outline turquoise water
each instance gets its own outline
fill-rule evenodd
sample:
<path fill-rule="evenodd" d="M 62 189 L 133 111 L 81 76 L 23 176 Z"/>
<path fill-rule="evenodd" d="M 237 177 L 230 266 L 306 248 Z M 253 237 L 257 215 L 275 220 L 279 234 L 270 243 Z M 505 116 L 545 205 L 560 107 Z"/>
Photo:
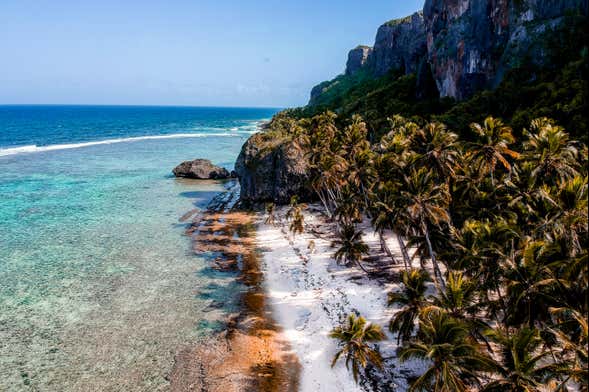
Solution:
<path fill-rule="evenodd" d="M 196 206 L 202 208 L 222 188 L 223 184 L 174 179 L 170 174 L 173 167 L 183 160 L 205 157 L 230 169 L 242 144 L 261 120 L 269 117 L 276 111 L 263 109 L 12 107 L 0 107 L 0 391 L 38 390 L 45 391 L 94 390 L 165 390 L 175 354 L 185 346 L 212 333 L 222 313 L 231 309 L 231 294 L 238 288 L 229 275 L 211 273 L 203 259 L 193 254 L 179 217 Z M 225 308 L 211 310 L 207 308 L 213 300 L 222 301 Z M 108 130 L 100 131 L 108 123 Z"/>

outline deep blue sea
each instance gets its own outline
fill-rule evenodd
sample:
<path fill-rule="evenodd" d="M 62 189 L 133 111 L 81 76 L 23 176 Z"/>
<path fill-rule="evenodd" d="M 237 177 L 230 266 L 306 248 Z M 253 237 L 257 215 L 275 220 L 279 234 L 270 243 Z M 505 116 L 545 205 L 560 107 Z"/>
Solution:
<path fill-rule="evenodd" d="M 238 290 L 233 279 L 211 272 L 203 259 L 193 254 L 179 217 L 193 208 L 202 208 L 223 186 L 217 183 L 175 179 L 171 175 L 172 168 L 183 160 L 205 158 L 231 169 L 242 144 L 277 109 L 165 107 L 54 106 L 0 106 L 0 391 L 87 391 L 100 390 L 123 391 L 148 391 L 167 390 L 166 376 L 173 365 L 174 355 L 192 341 L 204 338 L 214 330 L 222 313 L 229 307 L 232 290 Z M 209 306 L 213 300 L 221 300 L 227 308 L 211 310 Z"/>

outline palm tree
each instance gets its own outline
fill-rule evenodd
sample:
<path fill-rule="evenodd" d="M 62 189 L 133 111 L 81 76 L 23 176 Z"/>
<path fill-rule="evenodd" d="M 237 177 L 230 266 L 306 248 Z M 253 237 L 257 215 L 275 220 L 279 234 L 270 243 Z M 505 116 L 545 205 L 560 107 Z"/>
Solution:
<path fill-rule="evenodd" d="M 304 229 L 304 215 L 302 211 L 303 208 L 307 208 L 305 204 L 298 204 L 298 198 L 296 195 L 291 197 L 289 209 L 286 214 L 286 218 L 290 221 L 289 229 L 294 235 L 303 233 Z"/>
<path fill-rule="evenodd" d="M 457 141 L 458 135 L 447 130 L 444 124 L 437 122 L 432 122 L 427 124 L 422 128 L 415 131 L 412 137 L 412 149 L 419 154 L 414 165 L 423 165 L 434 171 L 440 182 L 448 181 L 455 177 L 459 154 Z"/>
<path fill-rule="evenodd" d="M 389 330 L 393 333 L 398 333 L 397 338 L 397 345 L 401 340 L 406 341 L 411 337 L 415 326 L 415 322 L 422 307 L 426 305 L 425 295 L 426 287 L 426 282 L 431 279 L 426 271 L 417 269 L 412 269 L 403 273 L 402 277 L 403 285 L 403 289 L 401 292 L 389 293 L 388 305 L 401 305 L 402 307 L 394 316 L 391 320 L 389 326 Z"/>
<path fill-rule="evenodd" d="M 569 377 L 580 385 L 582 391 L 586 392 L 589 388 L 587 381 L 589 378 L 589 351 L 588 347 L 589 337 L 589 324 L 586 317 L 581 312 L 571 309 L 562 307 L 551 309 L 551 313 L 557 317 L 557 325 L 550 330 L 556 335 L 561 350 L 560 355 L 562 359 L 559 365 L 563 368 L 563 372 Z"/>
<path fill-rule="evenodd" d="M 404 346 L 398 350 L 400 361 L 412 359 L 430 360 L 430 366 L 419 378 L 412 383 L 410 391 L 424 391 L 445 392 L 454 391 L 463 392 L 470 391 L 470 385 L 480 385 L 479 372 L 488 372 L 494 368 L 494 363 L 490 358 L 482 354 L 477 343 L 470 338 L 468 326 L 438 308 L 426 308 L 421 312 L 417 339 Z"/>
<path fill-rule="evenodd" d="M 494 185 L 494 173 L 498 163 L 508 171 L 512 170 L 508 158 L 518 159 L 520 154 L 510 149 L 509 145 L 514 143 L 515 139 L 512 134 L 511 128 L 505 125 L 501 120 L 491 117 L 487 117 L 484 121 L 483 126 L 475 122 L 470 125 L 471 130 L 478 136 L 479 140 L 471 145 L 471 149 L 467 153 L 467 159 L 471 160 L 477 169 L 481 178 L 489 173 L 491 180 Z"/>
<path fill-rule="evenodd" d="M 294 237 L 296 234 L 302 234 L 304 231 L 304 216 L 300 206 L 295 209 L 295 210 L 292 215 L 291 222 L 289 226 L 289 229 L 293 234 Z"/>
<path fill-rule="evenodd" d="M 450 222 L 450 217 L 447 210 L 450 200 L 450 196 L 447 184 L 436 184 L 432 173 L 423 167 L 417 170 L 412 169 L 410 175 L 404 177 L 404 183 L 400 192 L 401 203 L 404 207 L 404 214 L 408 217 L 408 221 L 413 223 L 414 227 L 421 232 L 425 240 L 430 258 L 431 258 L 434 269 L 434 281 L 443 291 L 445 284 L 432 244 L 430 236 L 429 225 L 438 225 Z"/>
<path fill-rule="evenodd" d="M 534 183 L 539 180 L 545 183 L 549 183 L 553 184 L 559 181 L 565 181 L 578 174 L 575 168 L 578 164 L 576 158 L 578 152 L 576 148 L 569 142 L 568 135 L 563 128 L 555 124 L 554 121 L 547 118 L 539 118 L 532 121 L 529 131 L 524 131 L 524 135 L 528 138 L 523 144 L 525 152 L 525 159 L 531 170 L 531 178 Z"/>
<path fill-rule="evenodd" d="M 539 331 L 528 327 L 524 327 L 512 333 L 499 330 L 490 331 L 489 335 L 500 347 L 501 360 L 496 379 L 484 386 L 483 391 L 488 392 L 510 391 L 521 392 L 531 392 L 540 391 L 540 387 L 545 385 L 557 376 L 558 370 L 554 363 L 543 364 L 544 360 L 550 355 L 549 351 L 537 351 L 542 342 Z"/>
<path fill-rule="evenodd" d="M 362 233 L 356 230 L 353 225 L 344 225 L 339 233 L 339 238 L 334 241 L 333 246 L 339 246 L 334 256 L 339 263 L 343 260 L 348 264 L 351 263 L 355 263 L 365 272 L 369 273 L 362 265 L 360 261 L 363 255 L 368 253 L 369 247 L 364 242 L 361 237 Z"/>
<path fill-rule="evenodd" d="M 558 195 L 559 212 L 550 219 L 547 226 L 551 229 L 547 232 L 553 234 L 558 239 L 563 239 L 567 246 L 569 256 L 574 257 L 583 250 L 583 238 L 586 238 L 589 224 L 588 213 L 588 192 L 587 177 L 576 176 L 560 184 Z"/>
<path fill-rule="evenodd" d="M 270 225 L 274 225 L 276 217 L 275 216 L 275 204 L 273 203 L 267 203 L 266 206 L 266 210 L 267 216 L 265 220 L 265 223 Z"/>
<path fill-rule="evenodd" d="M 368 343 L 380 342 L 386 338 L 380 326 L 369 323 L 362 317 L 357 317 L 353 314 L 349 314 L 347 318 L 347 323 L 339 327 L 334 328 L 329 335 L 331 338 L 338 339 L 343 347 L 337 352 L 333 359 L 331 366 L 335 366 L 340 357 L 344 355 L 347 370 L 351 364 L 354 379 L 357 383 L 360 369 L 365 369 L 369 363 L 382 369 L 382 358 L 379 352 Z"/>

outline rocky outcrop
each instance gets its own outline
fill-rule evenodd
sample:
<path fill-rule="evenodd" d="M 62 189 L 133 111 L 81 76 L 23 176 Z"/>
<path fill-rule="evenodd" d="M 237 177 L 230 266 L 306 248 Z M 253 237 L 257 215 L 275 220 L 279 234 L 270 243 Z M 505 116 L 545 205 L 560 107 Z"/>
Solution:
<path fill-rule="evenodd" d="M 292 195 L 298 195 L 302 199 L 308 199 L 311 195 L 307 188 L 308 182 L 308 163 L 303 153 L 289 140 L 278 140 L 261 133 L 251 136 L 243 146 L 235 164 L 235 170 L 240 182 L 241 190 L 240 199 L 242 203 L 249 204 L 264 202 L 274 202 L 280 204 L 288 203 Z"/>
<path fill-rule="evenodd" d="M 225 168 L 214 165 L 210 160 L 204 159 L 196 159 L 191 161 L 186 161 L 177 166 L 173 170 L 173 174 L 177 177 L 181 177 L 197 179 L 228 179 L 231 175 Z"/>
<path fill-rule="evenodd" d="M 379 27 L 372 50 L 352 50 L 349 55 L 346 76 L 352 76 L 363 68 L 371 77 L 380 77 L 392 70 L 400 70 L 407 74 L 415 72 L 418 76 L 418 88 L 423 75 L 432 74 L 440 96 L 462 100 L 468 98 L 478 91 L 496 87 L 502 80 L 506 72 L 523 64 L 542 67 L 550 64 L 552 60 L 550 46 L 557 42 L 560 33 L 570 27 L 570 22 L 580 15 L 586 18 L 588 10 L 588 0 L 426 0 L 423 10 L 405 18 L 393 20 Z M 319 96 L 341 80 L 341 76 L 331 81 L 321 83 L 312 90 L 310 105 L 320 101 Z"/>
<path fill-rule="evenodd" d="M 474 93 L 483 89 L 497 87 L 506 71 L 525 62 L 538 66 L 546 65 L 550 58 L 545 43 L 550 35 L 554 35 L 561 26 L 566 15 L 579 14 L 586 14 L 586 0 L 521 0 L 517 1 L 499 0 L 426 0 L 424 7 L 424 14 L 427 31 L 428 60 L 441 96 L 448 96 L 461 100 L 469 97 Z"/>
<path fill-rule="evenodd" d="M 359 46 L 349 51 L 348 56 L 348 61 L 347 59 L 345 74 L 348 75 L 352 75 L 359 71 L 366 63 L 372 51 L 372 48 L 368 46 Z"/>
<path fill-rule="evenodd" d="M 380 26 L 377 32 L 373 49 L 368 61 L 373 76 L 378 77 L 384 75 L 391 70 L 402 70 L 406 74 L 417 72 L 420 62 L 426 54 L 427 47 L 426 42 L 426 31 L 422 12 L 417 12 L 405 18 L 392 20 Z"/>

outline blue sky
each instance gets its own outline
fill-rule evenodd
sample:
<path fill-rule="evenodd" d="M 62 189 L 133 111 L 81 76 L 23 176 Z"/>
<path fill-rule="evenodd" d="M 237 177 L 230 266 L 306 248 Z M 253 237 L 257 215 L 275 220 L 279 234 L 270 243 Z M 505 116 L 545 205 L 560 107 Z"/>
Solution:
<path fill-rule="evenodd" d="M 405 16 L 423 7 L 423 0 L 354 0 L 327 1 L 317 0 L 281 1 L 277 0 L 166 0 L 0 0 L 0 104 L 35 103 L 256 106 L 286 107 L 306 104 L 311 86 L 343 71 L 348 50 L 358 44 L 372 44 L 378 26 L 389 19 Z"/>

